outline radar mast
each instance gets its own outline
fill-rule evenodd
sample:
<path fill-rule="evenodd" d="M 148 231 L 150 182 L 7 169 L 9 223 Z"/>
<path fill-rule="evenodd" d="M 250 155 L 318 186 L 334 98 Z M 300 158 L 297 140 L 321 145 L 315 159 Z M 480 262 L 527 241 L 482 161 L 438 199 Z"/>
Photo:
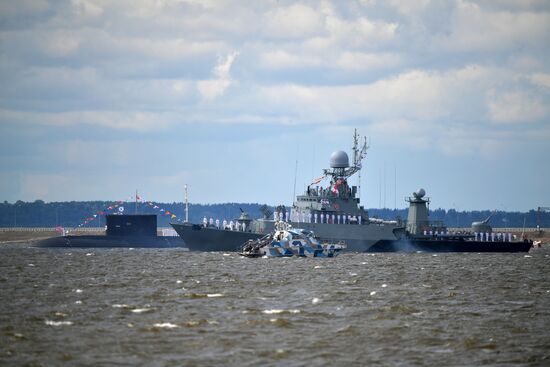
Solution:
<path fill-rule="evenodd" d="M 324 174 L 332 177 L 332 180 L 340 179 L 345 180 L 357 172 L 361 170 L 362 165 L 361 161 L 366 157 L 367 149 L 369 148 L 366 141 L 366 137 L 363 137 L 363 142 L 360 147 L 360 137 L 355 129 L 353 138 L 354 142 L 352 150 L 353 152 L 353 165 L 349 167 L 349 163 L 345 162 L 343 156 L 336 156 L 336 154 L 340 152 L 335 152 L 331 158 L 331 169 L 323 169 Z M 347 160 L 347 155 L 343 152 L 345 156 L 345 160 Z"/>

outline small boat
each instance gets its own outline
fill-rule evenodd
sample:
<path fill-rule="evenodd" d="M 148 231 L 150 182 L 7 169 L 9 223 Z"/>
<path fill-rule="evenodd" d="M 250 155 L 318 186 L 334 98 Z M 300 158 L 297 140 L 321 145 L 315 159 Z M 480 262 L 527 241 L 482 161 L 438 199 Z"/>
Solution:
<path fill-rule="evenodd" d="M 278 221 L 275 225 L 275 230 L 259 239 L 251 239 L 244 243 L 240 250 L 239 255 L 252 258 L 261 257 L 291 257 L 295 256 L 302 257 L 334 257 L 347 247 L 344 242 L 332 243 L 322 243 L 314 237 L 314 232 L 302 229 L 294 228 L 288 223 L 283 221 Z"/>

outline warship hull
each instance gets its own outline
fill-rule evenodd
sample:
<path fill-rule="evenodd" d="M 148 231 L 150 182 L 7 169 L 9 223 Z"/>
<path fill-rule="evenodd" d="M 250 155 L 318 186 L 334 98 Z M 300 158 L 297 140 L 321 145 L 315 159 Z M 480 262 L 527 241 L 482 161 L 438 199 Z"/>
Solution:
<path fill-rule="evenodd" d="M 373 225 L 327 224 L 314 223 L 290 223 L 296 228 L 313 231 L 316 237 L 322 242 L 333 242 L 344 241 L 347 246 L 345 251 L 358 252 L 364 252 L 382 240 L 393 241 L 399 238 L 400 233 L 393 227 Z M 261 232 L 247 232 L 226 230 L 190 224 L 171 224 L 174 229 L 183 240 L 186 246 L 192 251 L 238 251 L 246 241 L 257 239 L 272 231 L 274 226 L 272 221 L 271 225 L 263 223 Z M 403 229 L 397 228 L 400 232 Z"/>
<path fill-rule="evenodd" d="M 368 252 L 428 252 L 432 253 L 451 252 L 474 252 L 479 253 L 484 252 L 528 252 L 532 246 L 532 241 L 495 242 L 491 241 L 481 241 L 454 239 L 412 239 L 403 239 L 392 241 L 382 240 L 377 243 L 368 249 Z"/>
<path fill-rule="evenodd" d="M 213 251 L 238 251 L 245 242 L 250 239 L 256 240 L 265 234 L 260 233 L 246 232 L 218 229 L 214 227 L 204 227 L 199 225 L 187 224 L 171 224 L 180 237 L 184 242 L 186 247 L 191 251 L 204 251 L 208 252 Z"/>

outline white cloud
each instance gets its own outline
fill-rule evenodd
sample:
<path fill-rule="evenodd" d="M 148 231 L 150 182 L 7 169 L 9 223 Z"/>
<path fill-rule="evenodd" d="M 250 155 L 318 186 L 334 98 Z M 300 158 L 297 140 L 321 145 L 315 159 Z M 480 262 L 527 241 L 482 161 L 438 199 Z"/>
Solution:
<path fill-rule="evenodd" d="M 264 26 L 264 34 L 270 38 L 293 39 L 303 39 L 318 35 L 324 31 L 324 20 L 322 14 L 310 7 L 300 4 L 294 4 L 287 7 L 278 7 L 265 13 L 263 22 Z"/>
<path fill-rule="evenodd" d="M 424 10 L 424 9 L 430 2 L 430 0 L 411 0 L 405 1 L 395 0 L 391 0 L 387 2 L 392 5 L 391 6 L 395 8 L 402 14 L 410 17 L 416 15 Z"/>
<path fill-rule="evenodd" d="M 71 0 L 72 5 L 75 12 L 78 15 L 88 16 L 95 17 L 99 16 L 103 14 L 104 10 L 101 6 L 94 2 L 89 0 Z"/>
<path fill-rule="evenodd" d="M 428 72 L 420 70 L 412 70 L 367 84 L 352 84 L 340 86 L 302 86 L 294 84 L 261 87 L 262 102 L 275 110 L 295 114 L 298 121 L 332 122 L 353 119 L 422 119 L 431 121 L 443 117 L 452 116 L 456 118 L 466 119 L 483 111 L 485 107 L 483 103 L 483 88 L 486 88 L 502 74 L 498 71 L 473 65 L 464 68 L 445 72 Z M 465 98 L 472 100 L 472 104 L 465 110 L 459 102 Z"/>
<path fill-rule="evenodd" d="M 29 125 L 43 125 L 53 127 L 67 127 L 81 125 L 94 125 L 112 129 L 127 130 L 141 132 L 148 132 L 166 129 L 172 125 L 177 121 L 177 115 L 166 113 L 139 111 L 101 111 L 97 110 L 89 111 L 82 110 L 65 112 L 34 112 L 7 110 L 0 110 L 1 121 L 5 122 Z"/>
<path fill-rule="evenodd" d="M 287 69 L 302 68 L 314 66 L 319 66 L 323 63 L 321 59 L 315 55 L 305 53 L 298 54 L 279 49 L 280 50 L 268 51 L 260 55 L 261 62 L 264 67 L 270 69 Z"/>
<path fill-rule="evenodd" d="M 453 14 L 451 35 L 441 39 L 438 45 L 450 51 L 474 51 L 485 52 L 515 49 L 519 47 L 539 47 L 547 41 L 547 36 L 550 32 L 550 13 L 546 12 L 518 11 L 511 11 L 501 10 L 493 11 L 485 9 L 477 4 L 467 1 L 459 0 L 456 10 Z"/>
<path fill-rule="evenodd" d="M 341 68 L 345 70 L 360 71 L 369 71 L 397 67 L 400 63 L 400 55 L 393 53 L 373 53 L 351 52 L 343 52 L 335 63 Z"/>
<path fill-rule="evenodd" d="M 231 52 L 224 60 L 220 59 L 214 68 L 212 73 L 214 78 L 207 80 L 199 81 L 197 84 L 198 90 L 205 99 L 210 100 L 214 99 L 223 95 L 225 91 L 233 82 L 230 73 L 231 67 L 239 53 L 237 52 Z"/>
<path fill-rule="evenodd" d="M 532 75 L 531 75 L 530 79 L 533 84 L 547 88 L 550 88 L 550 74 L 544 73 L 536 73 Z"/>
<path fill-rule="evenodd" d="M 67 31 L 57 31 L 44 36 L 46 38 L 41 45 L 41 47 L 47 55 L 55 57 L 60 57 L 67 56 L 76 52 L 81 43 L 81 39 L 77 36 Z"/>
<path fill-rule="evenodd" d="M 79 148 L 92 149 L 81 135 L 140 137 L 138 143 L 119 146 L 121 150 L 105 145 L 98 149 L 116 151 L 115 163 L 124 161 L 124 154 L 151 136 L 166 138 L 147 153 L 162 163 L 167 150 L 178 156 L 193 140 L 212 155 L 210 161 L 216 161 L 221 148 L 228 157 L 234 147 L 242 147 L 243 166 L 258 166 L 259 157 L 248 157 L 246 152 L 267 149 L 266 155 L 278 148 L 266 145 L 277 135 L 283 140 L 324 142 L 323 146 L 348 141 L 350 129 L 355 126 L 371 134 L 374 141 L 382 141 L 401 157 L 411 152 L 462 159 L 476 154 L 491 160 L 514 140 L 514 146 L 544 146 L 550 139 L 547 121 L 549 114 L 550 7 L 546 1 L 467 1 L 435 2 L 426 0 L 338 2 L 334 0 L 289 2 L 255 2 L 203 0 L 74 0 L 63 2 L 25 1 L 0 1 L 0 16 L 2 20 L 0 64 L 0 137 L 4 151 L 0 165 L 22 171 L 26 167 L 37 176 L 53 155 L 62 160 L 58 170 L 65 172 L 76 165 L 68 156 L 80 159 Z M 168 167 L 153 173 L 158 188 L 164 180 L 174 187 L 198 171 L 206 181 L 209 174 L 193 166 L 193 160 L 183 158 L 176 163 L 185 165 L 184 169 Z M 64 150 L 17 153 L 16 141 L 26 146 L 58 145 Z M 270 137 L 256 146 L 242 144 L 261 135 Z M 222 134 L 216 145 L 202 136 Z M 96 175 L 104 175 L 105 169 L 85 166 Z M 62 178 L 43 178 L 55 185 L 63 184 Z M 222 175 L 224 166 L 208 168 Z M 185 134 L 186 139 L 174 139 L 175 132 Z M 225 146 L 227 138 L 235 141 L 235 146 Z M 295 152 L 284 152 L 283 160 Z M 34 134 L 45 136 L 35 141 Z"/>
<path fill-rule="evenodd" d="M 544 117 L 548 117 L 549 107 L 536 96 L 520 91 L 513 91 L 499 92 L 492 90 L 488 92 L 487 101 L 490 117 L 495 123 L 524 123 L 536 121 Z"/>
<path fill-rule="evenodd" d="M 387 44 L 395 38 L 398 25 L 396 22 L 388 22 L 381 20 L 374 21 L 365 16 L 352 19 L 341 18 L 330 6 L 324 10 L 327 14 L 327 27 L 332 44 L 337 44 L 341 47 L 348 47 L 352 49 L 361 48 L 375 48 Z"/>

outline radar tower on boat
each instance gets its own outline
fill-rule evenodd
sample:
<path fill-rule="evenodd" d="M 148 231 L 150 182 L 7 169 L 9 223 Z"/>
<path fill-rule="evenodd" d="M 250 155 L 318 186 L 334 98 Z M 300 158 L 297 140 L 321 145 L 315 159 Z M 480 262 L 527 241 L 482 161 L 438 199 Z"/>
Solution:
<path fill-rule="evenodd" d="M 343 151 L 337 151 L 331 154 L 330 163 L 331 169 L 323 169 L 324 174 L 331 176 L 333 180 L 340 179 L 346 180 L 361 169 L 361 160 L 366 157 L 368 147 L 365 136 L 363 142 L 360 147 L 359 144 L 360 139 L 356 129 L 354 133 L 353 158 L 353 163 L 351 167 L 349 164 L 349 160 L 347 154 Z"/>

